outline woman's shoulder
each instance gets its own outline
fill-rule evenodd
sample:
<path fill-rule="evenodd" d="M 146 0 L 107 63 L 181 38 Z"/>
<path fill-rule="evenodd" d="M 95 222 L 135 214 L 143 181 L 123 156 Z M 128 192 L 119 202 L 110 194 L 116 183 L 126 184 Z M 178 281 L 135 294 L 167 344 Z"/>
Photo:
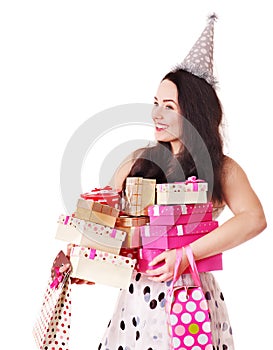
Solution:
<path fill-rule="evenodd" d="M 123 188 L 122 187 L 123 182 L 138 159 L 144 158 L 145 159 L 149 158 L 149 153 L 151 149 L 151 147 L 146 147 L 144 148 L 140 148 L 133 151 L 124 159 L 121 162 L 115 171 L 109 183 L 109 185 L 119 191 Z"/>
<path fill-rule="evenodd" d="M 237 161 L 236 161 L 231 157 L 225 155 L 223 163 L 221 179 L 222 183 L 223 191 L 225 195 L 224 197 L 226 197 L 226 195 L 229 191 L 233 191 L 242 181 L 245 182 L 247 178 L 245 173 L 244 171 Z M 226 205 L 227 205 L 226 200 L 224 200 L 220 203 L 221 202 L 214 202 L 213 204 L 214 209 L 215 207 L 216 216 L 217 216 L 222 212 Z"/>
<path fill-rule="evenodd" d="M 223 166 L 222 171 L 222 179 L 223 183 L 240 179 L 240 178 L 244 179 L 246 176 L 245 172 L 239 164 L 239 163 L 232 158 L 228 156 L 224 156 Z"/>

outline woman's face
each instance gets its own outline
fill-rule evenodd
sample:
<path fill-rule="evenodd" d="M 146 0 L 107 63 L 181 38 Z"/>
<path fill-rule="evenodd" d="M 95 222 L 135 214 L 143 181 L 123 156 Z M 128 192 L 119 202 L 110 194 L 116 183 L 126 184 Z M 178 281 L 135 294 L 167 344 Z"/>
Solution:
<path fill-rule="evenodd" d="M 178 102 L 178 93 L 177 88 L 175 84 L 169 80 L 163 80 L 160 84 L 155 97 L 154 98 L 153 120 L 155 124 L 155 137 L 157 141 L 169 142 L 173 143 L 178 141 L 181 136 L 182 126 L 182 120 L 180 108 Z"/>

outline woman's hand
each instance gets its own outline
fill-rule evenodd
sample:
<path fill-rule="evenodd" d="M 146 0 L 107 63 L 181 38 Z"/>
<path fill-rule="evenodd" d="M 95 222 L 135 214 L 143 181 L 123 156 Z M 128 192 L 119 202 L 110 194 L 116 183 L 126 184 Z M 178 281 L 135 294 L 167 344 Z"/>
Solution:
<path fill-rule="evenodd" d="M 71 278 L 71 283 L 74 284 L 82 284 L 93 285 L 96 283 L 89 281 L 77 278 Z M 72 248 L 76 245 L 71 243 L 67 245 L 67 254 L 66 254 L 69 259 L 70 257 L 71 252 Z M 68 270 L 68 269 L 70 265 L 68 263 L 60 268 L 60 272 L 62 273 Z"/>
<path fill-rule="evenodd" d="M 172 280 L 174 276 L 174 271 L 176 259 L 176 249 L 171 249 L 173 250 L 167 250 L 157 256 L 150 262 L 149 266 L 153 266 L 163 261 L 164 262 L 165 261 L 164 265 L 156 269 L 151 270 L 147 270 L 146 273 L 150 276 L 149 279 L 153 281 L 160 282 L 166 282 Z M 178 276 L 182 274 L 188 266 L 188 260 L 185 253 L 185 250 L 183 249 L 182 259 L 180 265 L 178 269 Z"/>

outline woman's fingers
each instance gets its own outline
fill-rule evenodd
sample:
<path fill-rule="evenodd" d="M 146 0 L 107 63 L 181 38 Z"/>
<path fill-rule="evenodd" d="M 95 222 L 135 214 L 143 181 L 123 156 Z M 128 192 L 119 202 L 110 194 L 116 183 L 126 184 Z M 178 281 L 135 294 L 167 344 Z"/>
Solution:
<path fill-rule="evenodd" d="M 156 282 L 163 282 L 170 281 L 172 278 L 172 273 L 168 272 L 161 274 L 160 276 L 148 277 L 148 279 Z"/>
<path fill-rule="evenodd" d="M 70 257 L 72 248 L 76 245 L 75 244 L 69 243 L 67 246 L 67 256 Z"/>
<path fill-rule="evenodd" d="M 59 268 L 59 272 L 62 273 L 66 272 L 70 267 L 70 264 L 68 263 L 64 265 Z"/>
<path fill-rule="evenodd" d="M 167 272 L 167 270 L 165 264 L 164 265 L 154 269 L 150 269 L 146 270 L 146 273 L 150 275 L 157 276 Z"/>
<path fill-rule="evenodd" d="M 166 254 L 165 252 L 164 252 L 160 254 L 155 257 L 149 264 L 149 266 L 153 266 L 160 262 L 164 260 L 165 262 Z"/>
<path fill-rule="evenodd" d="M 77 278 L 71 278 L 71 283 L 74 284 L 78 284 L 83 285 L 81 284 L 93 285 L 96 283 L 89 281 Z"/>

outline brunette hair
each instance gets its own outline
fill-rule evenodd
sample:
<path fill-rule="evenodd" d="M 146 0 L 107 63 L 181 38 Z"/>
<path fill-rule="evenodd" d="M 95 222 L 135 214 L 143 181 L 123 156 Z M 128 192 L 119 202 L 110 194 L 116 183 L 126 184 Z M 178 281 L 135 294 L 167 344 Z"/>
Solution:
<path fill-rule="evenodd" d="M 168 79 L 176 85 L 178 92 L 178 102 L 184 119 L 181 139 L 184 146 L 181 152 L 174 156 L 171 151 L 171 144 L 168 142 L 159 142 L 154 146 L 150 146 L 143 148 L 130 170 L 128 177 L 134 176 L 148 178 L 154 178 L 159 183 L 183 181 L 191 176 L 206 180 L 209 185 L 209 192 L 213 201 L 222 202 L 223 198 L 221 176 L 224 157 L 223 150 L 223 143 L 220 131 L 220 127 L 222 119 L 222 107 L 215 90 L 212 86 L 203 79 L 181 69 L 175 69 L 167 74 L 162 80 Z M 123 190 L 125 187 L 125 180 L 123 184 Z"/>

